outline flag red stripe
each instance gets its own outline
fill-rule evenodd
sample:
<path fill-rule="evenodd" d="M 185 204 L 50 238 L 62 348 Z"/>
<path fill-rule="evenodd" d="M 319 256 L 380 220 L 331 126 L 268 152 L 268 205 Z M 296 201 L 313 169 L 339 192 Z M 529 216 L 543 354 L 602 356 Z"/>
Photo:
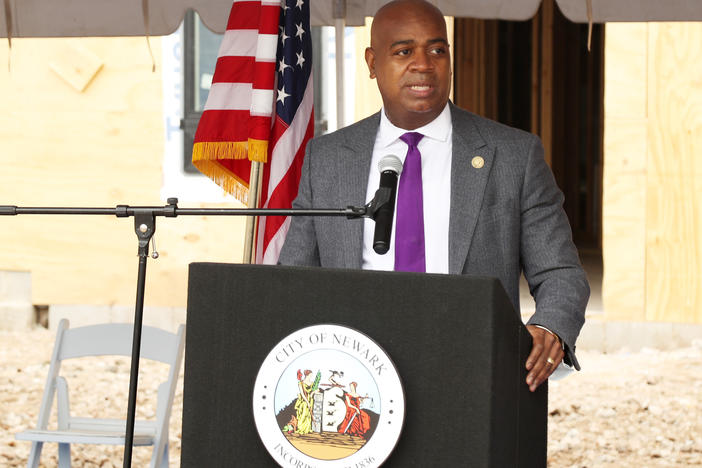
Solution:
<path fill-rule="evenodd" d="M 269 141 L 268 160 L 273 161 L 273 152 L 279 140 L 285 133 L 289 127 L 277 114 L 274 118 L 274 125 L 272 129 Z M 261 183 L 261 192 L 260 205 L 261 207 L 265 206 L 268 199 L 268 187 L 270 179 L 270 170 L 271 164 L 267 164 L 264 169 L 263 179 Z"/>
<path fill-rule="evenodd" d="M 256 79 L 254 85 L 254 89 L 273 89 L 275 82 L 276 62 L 256 62 L 253 57 L 247 57 L 225 56 L 217 59 L 217 64 L 214 75 L 212 78 L 212 83 L 250 83 L 255 75 Z"/>
<path fill-rule="evenodd" d="M 213 78 L 212 83 L 242 83 L 251 82 L 251 78 L 254 72 L 255 66 L 255 61 L 254 57 L 224 56 L 218 58 Z M 271 89 L 274 87 L 271 85 Z"/>
<path fill-rule="evenodd" d="M 289 208 L 297 194 L 299 186 L 300 173 L 307 143 L 314 135 L 314 119 L 310 117 L 306 130 L 302 145 L 298 149 L 292 162 L 281 182 L 277 185 L 272 194 L 268 203 L 269 207 Z M 287 196 L 287 202 L 285 201 L 284 196 Z"/>
<path fill-rule="evenodd" d="M 268 141 L 270 133 L 270 116 L 251 116 L 248 120 L 248 133 L 250 138 L 260 140 L 264 140 Z M 269 148 L 271 146 L 269 142 Z"/>
<path fill-rule="evenodd" d="M 227 30 L 245 29 L 258 30 L 259 26 L 259 20 L 261 12 L 261 6 L 260 1 L 253 1 L 249 2 L 238 2 L 234 3 L 228 20 Z"/>
<path fill-rule="evenodd" d="M 251 162 L 247 159 L 220 159 L 216 162 L 231 171 L 239 179 L 248 187 L 249 183 L 251 168 Z"/>
<path fill-rule="evenodd" d="M 288 127 L 276 114 L 273 118 L 274 120 L 274 125 L 271 130 L 271 134 L 269 138 L 268 157 L 269 164 L 265 164 L 263 168 L 263 176 L 261 180 L 261 186 L 259 204 L 260 207 L 265 207 L 268 199 L 268 188 L 270 180 L 270 169 L 272 165 L 273 157 L 273 151 L 280 137 Z"/>
<path fill-rule="evenodd" d="M 273 151 L 279 140 L 282 136 L 288 129 L 288 125 L 276 115 L 274 125 L 271 132 L 270 141 L 270 146 L 269 155 L 271 155 Z M 266 191 L 262 193 L 267 193 Z"/>
<path fill-rule="evenodd" d="M 250 111 L 224 110 L 205 110 L 202 115 L 199 122 L 194 139 L 195 142 L 226 142 L 247 141 L 248 137 L 247 121 L 250 115 Z"/>
<path fill-rule="evenodd" d="M 306 145 L 302 144 L 296 153 L 294 159 L 283 178 L 274 190 L 268 203 L 268 208 L 289 208 L 298 191 L 302 164 L 304 157 Z M 265 228 L 263 243 L 263 251 L 265 252 L 270 241 L 285 221 L 285 217 L 268 217 Z M 310 118 L 307 127 L 304 140 L 306 142 L 313 136 L 314 130 L 314 119 Z"/>
<path fill-rule="evenodd" d="M 260 34 L 273 34 L 278 35 L 279 31 L 279 17 L 280 5 L 262 5 L 261 8 L 260 18 L 258 27 Z"/>
<path fill-rule="evenodd" d="M 264 89 L 271 90 L 275 87 L 276 69 L 276 62 L 256 62 L 254 68 L 254 73 L 255 79 L 253 85 L 254 89 Z M 269 121 L 269 127 L 270 125 L 270 119 Z"/>

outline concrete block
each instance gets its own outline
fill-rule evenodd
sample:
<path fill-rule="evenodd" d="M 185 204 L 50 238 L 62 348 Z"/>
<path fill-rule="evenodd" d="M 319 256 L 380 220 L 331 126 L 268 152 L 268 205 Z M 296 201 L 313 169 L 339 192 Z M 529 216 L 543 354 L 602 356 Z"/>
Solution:
<path fill-rule="evenodd" d="M 55 330 L 59 321 L 64 318 L 68 319 L 71 327 L 76 327 L 104 323 L 134 323 L 135 306 L 117 305 L 112 306 L 106 305 L 54 305 L 49 307 L 49 330 Z M 178 325 L 185 323 L 185 309 L 168 307 L 144 307 L 143 324 L 173 332 L 177 330 Z"/>
<path fill-rule="evenodd" d="M 673 334 L 672 341 L 674 346 L 679 347 L 688 347 L 696 340 L 702 340 L 702 324 L 673 323 Z"/>
<path fill-rule="evenodd" d="M 32 304 L 31 291 L 31 273 L 19 271 L 4 271 L 0 270 L 0 304 L 7 302 L 19 302 L 28 304 Z"/>
<path fill-rule="evenodd" d="M 55 331 L 60 320 L 65 318 L 69 320 L 71 328 L 110 322 L 110 306 L 100 305 L 49 305 L 48 322 L 49 330 Z"/>
<path fill-rule="evenodd" d="M 176 332 L 178 326 L 182 324 L 185 325 L 186 323 L 187 313 L 186 308 L 172 308 L 173 329 L 170 331 Z"/>
<path fill-rule="evenodd" d="M 13 331 L 20 331 L 30 329 L 34 327 L 34 309 L 32 305 L 20 303 L 16 304 L 0 303 L 0 330 Z"/>
<path fill-rule="evenodd" d="M 18 271 L 0 271 L 0 329 L 16 331 L 25 330 L 32 328 L 35 322 L 35 314 L 31 296 L 31 273 Z"/>
<path fill-rule="evenodd" d="M 644 348 L 650 348 L 665 350 L 690 347 L 695 339 L 702 341 L 702 324 L 673 323 L 663 322 L 641 322 L 607 321 L 589 316 L 581 332 L 577 342 L 577 350 L 591 350 L 612 353 L 624 350 L 636 352 Z"/>
<path fill-rule="evenodd" d="M 178 325 L 185 323 L 185 308 L 159 307 L 148 306 L 144 307 L 143 320 L 143 324 L 172 332 L 177 331 Z M 113 306 L 111 313 L 111 322 L 124 323 L 133 323 L 135 311 L 133 306 Z"/>
<path fill-rule="evenodd" d="M 116 305 L 111 307 L 110 314 L 110 322 L 115 323 L 133 323 L 134 319 L 135 311 L 135 305 Z"/>
<path fill-rule="evenodd" d="M 606 326 L 606 322 L 599 320 L 587 319 L 582 329 L 579 336 L 576 344 L 577 350 L 595 350 L 599 351 L 605 349 Z"/>
<path fill-rule="evenodd" d="M 606 322 L 605 343 L 603 351 L 610 352 L 615 352 L 624 349 L 631 351 L 638 351 L 644 348 L 654 348 L 662 350 L 671 349 L 675 347 L 672 342 L 673 330 L 673 324 L 660 322 Z"/>
<path fill-rule="evenodd" d="M 163 329 L 171 332 L 175 332 L 179 323 L 176 320 L 174 308 L 170 307 L 149 307 L 144 309 L 144 316 L 143 321 L 144 325 L 147 325 Z"/>

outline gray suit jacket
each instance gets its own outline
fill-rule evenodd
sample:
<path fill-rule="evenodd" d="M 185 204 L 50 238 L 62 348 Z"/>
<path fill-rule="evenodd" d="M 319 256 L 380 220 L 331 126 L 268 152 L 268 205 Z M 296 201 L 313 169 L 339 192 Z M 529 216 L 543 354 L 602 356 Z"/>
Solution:
<path fill-rule="evenodd" d="M 536 311 L 528 323 L 542 325 L 558 334 L 566 345 L 566 361 L 578 366 L 574 353 L 576 339 L 584 322 L 584 314 L 589 294 L 589 287 L 574 245 L 568 220 L 562 208 L 563 197 L 543 157 L 543 148 L 537 136 L 483 118 L 451 105 L 453 132 L 449 241 L 449 273 L 490 276 L 499 278 L 515 308 L 519 312 L 519 277 L 523 270 L 536 304 Z M 353 125 L 311 140 L 307 146 L 298 195 L 293 204 L 293 208 L 334 208 L 364 205 L 371 159 L 380 118 L 378 113 Z M 293 217 L 279 261 L 283 264 L 359 269 L 362 265 L 363 220 L 326 217 Z M 472 161 L 477 155 L 484 159 L 484 167 L 473 167 Z"/>

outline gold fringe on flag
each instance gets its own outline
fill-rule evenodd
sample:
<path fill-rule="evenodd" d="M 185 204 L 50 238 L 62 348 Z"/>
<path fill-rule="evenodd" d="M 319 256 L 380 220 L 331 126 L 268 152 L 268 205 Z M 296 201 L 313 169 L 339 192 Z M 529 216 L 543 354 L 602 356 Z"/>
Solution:
<path fill-rule="evenodd" d="M 193 165 L 197 161 L 213 161 L 219 159 L 246 159 L 248 155 L 248 146 L 247 142 L 198 142 L 193 145 L 193 156 L 192 154 Z"/>
<path fill-rule="evenodd" d="M 248 202 L 248 185 L 235 174 L 217 162 L 212 160 L 205 160 L 195 161 L 194 159 L 193 164 L 199 171 L 212 180 L 224 190 L 246 205 Z"/>
<path fill-rule="evenodd" d="M 254 162 L 268 163 L 268 141 L 266 140 L 248 139 L 248 159 Z"/>
<path fill-rule="evenodd" d="M 198 142 L 193 145 L 192 163 L 198 170 L 211 179 L 218 185 L 246 205 L 248 198 L 248 184 L 234 173 L 222 165 L 219 161 L 230 159 L 246 159 L 248 152 L 248 144 L 245 142 Z"/>

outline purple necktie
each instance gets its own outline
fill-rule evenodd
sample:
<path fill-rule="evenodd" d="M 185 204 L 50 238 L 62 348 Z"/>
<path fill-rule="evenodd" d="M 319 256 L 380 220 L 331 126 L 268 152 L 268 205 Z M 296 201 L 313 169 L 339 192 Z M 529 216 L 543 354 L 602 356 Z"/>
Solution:
<path fill-rule="evenodd" d="M 408 150 L 400 178 L 396 212 L 395 259 L 395 271 L 426 272 L 425 259 L 425 245 L 422 184 L 421 155 L 417 146 L 423 135 L 416 132 L 407 132 L 399 138 L 408 145 Z"/>

